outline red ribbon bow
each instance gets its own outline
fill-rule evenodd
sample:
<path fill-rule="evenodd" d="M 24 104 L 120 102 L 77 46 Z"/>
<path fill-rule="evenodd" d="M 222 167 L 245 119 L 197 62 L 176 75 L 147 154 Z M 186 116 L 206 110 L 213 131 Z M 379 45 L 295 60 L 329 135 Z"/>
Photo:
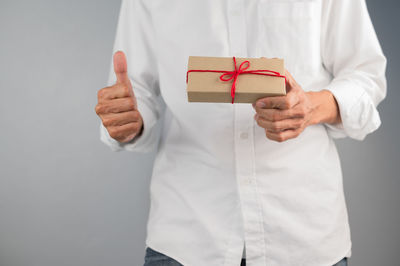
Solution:
<path fill-rule="evenodd" d="M 190 72 L 206 72 L 223 73 L 220 77 L 221 82 L 222 81 L 229 81 L 233 79 L 232 85 L 231 87 L 231 91 L 232 105 L 234 102 L 236 86 L 236 82 L 239 75 L 244 74 L 252 74 L 270 76 L 285 78 L 285 83 L 286 81 L 286 76 L 282 75 L 278 72 L 270 70 L 246 70 L 250 67 L 250 63 L 248 60 L 244 61 L 240 64 L 239 68 L 237 68 L 236 58 L 234 56 L 233 58 L 234 64 L 234 68 L 236 68 L 232 71 L 220 70 L 188 70 L 187 72 L 186 81 L 187 84 L 188 80 L 188 76 Z"/>

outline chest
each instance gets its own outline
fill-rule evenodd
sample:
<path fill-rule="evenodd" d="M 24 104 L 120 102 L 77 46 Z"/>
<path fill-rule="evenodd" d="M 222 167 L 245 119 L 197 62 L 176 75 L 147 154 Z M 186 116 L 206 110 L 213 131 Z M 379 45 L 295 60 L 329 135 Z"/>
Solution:
<path fill-rule="evenodd" d="M 156 36 L 157 58 L 159 59 L 161 80 L 175 81 L 180 82 L 173 88 L 161 88 L 165 91 L 175 90 L 182 96 L 182 100 L 186 101 L 186 96 L 184 79 L 186 72 L 188 56 L 222 56 L 284 58 L 286 68 L 296 77 L 300 80 L 302 76 L 312 75 L 318 72 L 321 65 L 320 40 L 321 0 L 168 0 L 148 0 Z M 175 102 L 178 98 L 170 99 Z M 165 93 L 165 98 L 170 97 Z"/>

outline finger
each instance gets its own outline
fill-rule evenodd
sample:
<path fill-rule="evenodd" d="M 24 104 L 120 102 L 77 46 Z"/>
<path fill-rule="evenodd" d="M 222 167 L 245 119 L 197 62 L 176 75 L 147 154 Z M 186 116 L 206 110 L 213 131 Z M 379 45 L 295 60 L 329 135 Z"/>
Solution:
<path fill-rule="evenodd" d="M 124 98 L 121 98 L 115 99 L 97 104 L 95 110 L 98 115 L 102 115 L 112 113 L 119 113 L 123 112 L 136 110 L 136 108 L 134 100 L 132 97 L 128 97 Z"/>
<path fill-rule="evenodd" d="M 306 112 L 304 108 L 302 108 L 300 104 L 297 105 L 293 108 L 285 110 L 273 109 L 267 109 L 256 107 L 255 110 L 258 115 L 269 121 L 279 121 L 287 119 L 305 118 Z"/>
<path fill-rule="evenodd" d="M 114 71 L 116 75 L 117 81 L 117 83 L 130 84 L 130 81 L 127 72 L 127 62 L 125 54 L 121 51 L 117 51 L 114 55 L 113 57 Z"/>
<path fill-rule="evenodd" d="M 98 91 L 98 100 L 99 102 L 107 100 L 110 100 L 118 98 L 130 97 L 133 96 L 133 92 L 131 86 L 128 86 L 124 84 L 115 84 L 115 85 L 108 87 L 106 87 Z"/>
<path fill-rule="evenodd" d="M 266 131 L 266 137 L 269 139 L 279 142 L 281 142 L 298 137 L 300 135 L 301 131 L 300 127 L 299 129 L 293 130 L 286 130 L 278 133 Z"/>
<path fill-rule="evenodd" d="M 266 120 L 262 117 L 258 116 L 254 116 L 257 123 L 260 127 L 264 128 L 270 132 L 281 132 L 290 129 L 297 129 L 302 127 L 304 122 L 302 119 L 288 119 L 274 122 Z"/>
<path fill-rule="evenodd" d="M 131 123 L 119 126 L 108 127 L 107 129 L 109 133 L 109 134 L 112 138 L 117 140 L 121 142 L 126 142 L 132 139 L 139 133 L 142 126 L 142 123 L 138 122 L 133 122 Z"/>
<path fill-rule="evenodd" d="M 119 126 L 131 123 L 132 122 L 136 122 L 140 120 L 141 116 L 139 112 L 137 111 L 127 111 L 129 112 L 116 113 L 112 113 L 104 115 L 101 116 L 102 121 L 104 126 L 106 127 L 115 126 Z"/>
<path fill-rule="evenodd" d="M 295 118 L 294 116 L 293 118 L 293 110 L 291 109 L 286 110 L 272 109 L 267 109 L 256 107 L 255 110 L 258 115 L 266 120 L 271 121 L 278 121 L 286 119 Z"/>
<path fill-rule="evenodd" d="M 299 102 L 299 98 L 297 94 L 295 93 L 290 93 L 290 92 L 284 96 L 277 96 L 267 97 L 261 98 L 256 101 L 255 107 L 258 107 L 264 109 L 275 109 L 286 110 L 292 108 L 298 104 Z"/>

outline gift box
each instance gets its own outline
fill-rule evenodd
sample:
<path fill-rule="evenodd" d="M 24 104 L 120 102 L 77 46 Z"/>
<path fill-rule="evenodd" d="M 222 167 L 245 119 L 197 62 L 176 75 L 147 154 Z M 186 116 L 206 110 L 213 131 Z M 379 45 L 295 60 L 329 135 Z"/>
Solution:
<path fill-rule="evenodd" d="M 187 86 L 188 102 L 208 102 L 231 103 L 254 103 L 257 99 L 269 96 L 277 96 L 286 94 L 284 70 L 284 59 L 250 58 L 220 57 L 210 57 L 190 56 L 188 62 L 188 69 L 186 78 Z"/>

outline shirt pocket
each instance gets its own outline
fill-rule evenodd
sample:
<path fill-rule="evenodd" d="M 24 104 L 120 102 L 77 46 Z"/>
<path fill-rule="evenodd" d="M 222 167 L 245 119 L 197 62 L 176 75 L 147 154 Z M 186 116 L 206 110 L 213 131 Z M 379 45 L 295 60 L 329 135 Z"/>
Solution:
<path fill-rule="evenodd" d="M 258 9 L 259 29 L 259 56 L 284 58 L 285 62 L 285 66 L 293 75 L 307 74 L 311 74 L 316 72 L 321 64 L 320 49 L 320 28 L 321 0 L 306 0 L 300 1 L 280 0 L 260 0 Z"/>

